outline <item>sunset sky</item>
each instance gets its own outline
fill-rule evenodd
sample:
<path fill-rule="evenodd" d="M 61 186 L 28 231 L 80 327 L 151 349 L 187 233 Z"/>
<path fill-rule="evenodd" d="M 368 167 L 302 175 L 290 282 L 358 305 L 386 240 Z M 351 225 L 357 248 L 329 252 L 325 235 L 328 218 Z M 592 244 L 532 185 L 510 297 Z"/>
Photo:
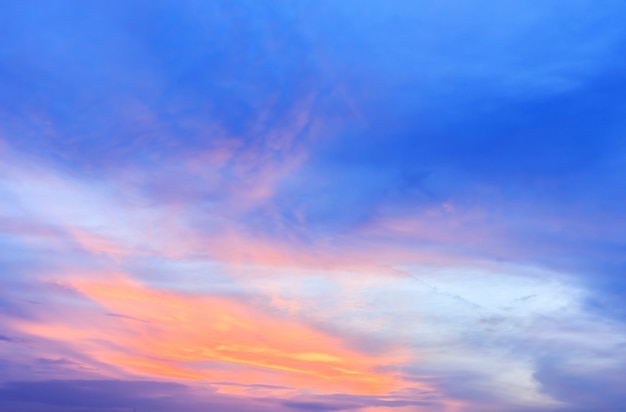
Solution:
<path fill-rule="evenodd" d="M 626 1 L 617 0 L 0 0 L 0 411 L 21 412 L 620 412 L 626 401 Z"/>

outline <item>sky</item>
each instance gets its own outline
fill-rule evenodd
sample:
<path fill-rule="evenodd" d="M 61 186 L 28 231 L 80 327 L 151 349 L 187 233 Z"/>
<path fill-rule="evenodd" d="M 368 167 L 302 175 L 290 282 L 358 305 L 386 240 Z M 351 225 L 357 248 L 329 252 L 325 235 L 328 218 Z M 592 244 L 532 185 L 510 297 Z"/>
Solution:
<path fill-rule="evenodd" d="M 0 0 L 0 410 L 15 412 L 328 412 L 618 412 L 626 405 L 626 42 L 626 3 L 621 0 L 268 0 L 23 0 Z"/>

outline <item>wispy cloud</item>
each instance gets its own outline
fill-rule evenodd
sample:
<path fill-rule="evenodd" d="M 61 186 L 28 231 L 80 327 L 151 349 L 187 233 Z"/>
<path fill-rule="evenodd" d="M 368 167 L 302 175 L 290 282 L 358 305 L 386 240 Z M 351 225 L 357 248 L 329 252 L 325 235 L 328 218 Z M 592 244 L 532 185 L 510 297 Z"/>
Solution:
<path fill-rule="evenodd" d="M 261 2 L 138 1 L 0 5 L 0 376 L 0 410 L 93 412 L 102 408 L 197 411 L 507 411 L 611 411 L 623 403 L 621 370 L 626 361 L 623 299 L 625 196 L 624 50 L 626 5 L 616 0 L 529 3 L 482 0 L 473 3 L 341 1 Z"/>

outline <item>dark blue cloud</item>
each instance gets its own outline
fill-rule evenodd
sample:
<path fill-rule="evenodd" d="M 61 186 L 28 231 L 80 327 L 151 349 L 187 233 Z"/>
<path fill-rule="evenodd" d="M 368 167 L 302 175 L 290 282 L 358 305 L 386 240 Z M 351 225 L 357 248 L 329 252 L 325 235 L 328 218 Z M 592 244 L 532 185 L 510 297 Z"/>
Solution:
<path fill-rule="evenodd" d="M 280 411 L 281 407 L 271 400 L 261 401 L 205 392 L 205 396 L 201 398 L 191 392 L 189 387 L 177 383 L 153 381 L 109 380 L 50 380 L 42 381 L 5 382 L 0 388 L 0 406 L 9 410 L 29 412 L 73 411 L 80 412 L 93 412 L 116 408 L 140 412 L 145 411 L 179 411 L 198 412 L 208 410 L 221 410 L 230 412 L 273 411 Z"/>
<path fill-rule="evenodd" d="M 336 394 L 319 395 L 296 398 L 281 403 L 291 410 L 315 411 L 356 410 L 370 407 L 403 408 L 410 407 L 423 408 L 423 410 L 440 410 L 443 399 L 424 391 L 414 390 L 410 390 L 404 393 L 393 393 L 389 395 L 379 396 Z"/>
<path fill-rule="evenodd" d="M 355 410 L 366 407 L 402 407 L 411 406 L 438 409 L 437 403 L 420 400 L 418 395 L 414 400 L 407 396 L 391 397 L 362 396 L 354 395 L 314 395 L 288 400 L 247 398 L 213 393 L 212 389 L 204 390 L 204 396 L 200 397 L 187 386 L 177 383 L 153 381 L 111 380 L 48 380 L 46 381 L 10 381 L 0 385 L 0 406 L 31 412 L 42 412 L 62 410 L 89 412 L 110 408 L 126 408 L 131 410 L 168 411 L 176 410 L 193 412 L 205 410 L 221 410 L 230 412 L 275 411 L 326 411 Z M 264 387 L 269 389 L 269 385 L 251 385 L 256 388 Z"/>
<path fill-rule="evenodd" d="M 158 405 L 160 398 L 167 398 L 173 396 L 184 396 L 185 387 L 179 384 L 147 381 L 79 381 L 50 381 L 28 382 L 5 382 L 0 391 L 0 400 L 7 402 L 37 403 L 56 406 L 112 408 L 122 407 L 131 408 L 138 406 L 143 407 L 150 407 Z"/>
<path fill-rule="evenodd" d="M 626 395 L 623 389 L 625 382 L 623 371 L 626 365 L 617 363 L 611 366 L 599 368 L 595 370 L 577 371 L 573 368 L 568 368 L 567 363 L 556 359 L 551 359 L 542 361 L 534 377 L 542 384 L 544 392 L 570 405 L 562 410 L 577 412 L 610 412 L 618 410 L 619 406 L 626 404 Z"/>
<path fill-rule="evenodd" d="M 331 405 L 322 403 L 306 402 L 284 402 L 284 405 L 290 409 L 308 411 L 335 411 L 345 409 L 344 407 L 335 405 Z"/>

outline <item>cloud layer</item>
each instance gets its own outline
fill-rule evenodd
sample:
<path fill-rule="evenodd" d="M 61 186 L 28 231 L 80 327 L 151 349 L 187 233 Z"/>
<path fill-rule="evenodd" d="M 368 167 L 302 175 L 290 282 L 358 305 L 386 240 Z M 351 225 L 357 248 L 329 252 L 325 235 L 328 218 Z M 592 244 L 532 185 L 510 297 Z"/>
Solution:
<path fill-rule="evenodd" d="M 463 2 L 285 1 L 132 1 L 35 1 L 0 6 L 0 408 L 21 412 L 170 411 L 351 411 L 356 412 L 615 411 L 622 405 L 626 351 L 625 211 L 624 66 L 626 5 L 616 0 L 535 3 L 523 0 Z"/>

